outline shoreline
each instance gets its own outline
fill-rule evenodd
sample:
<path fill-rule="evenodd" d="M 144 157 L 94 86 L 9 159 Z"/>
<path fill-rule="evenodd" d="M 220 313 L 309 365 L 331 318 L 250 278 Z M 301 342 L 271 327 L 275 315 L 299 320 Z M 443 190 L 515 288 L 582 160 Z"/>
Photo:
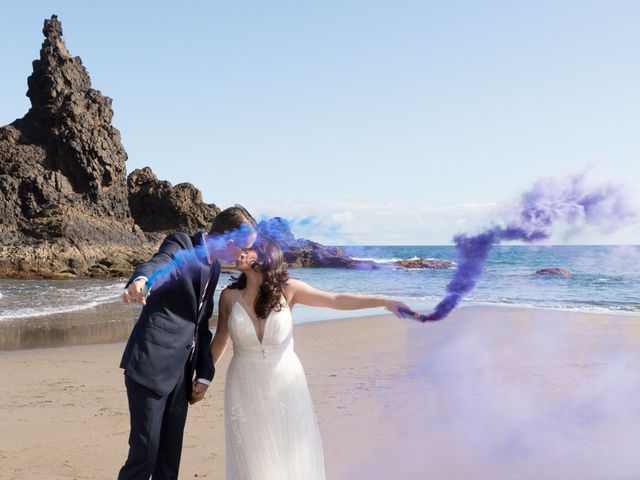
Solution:
<path fill-rule="evenodd" d="M 553 312 L 592 315 L 606 315 L 623 316 L 640 317 L 640 310 L 609 309 L 602 307 L 594 307 L 589 309 L 577 307 L 556 307 L 540 305 L 522 304 L 517 304 L 485 302 L 486 303 L 470 301 L 457 308 L 492 308 L 522 310 L 537 310 Z"/>
<path fill-rule="evenodd" d="M 45 348 L 55 348 L 79 345 L 106 344 L 126 341 L 140 313 L 140 307 L 136 305 L 125 305 L 119 300 L 72 311 L 29 317 L 0 320 L 0 352 Z M 557 308 L 529 305 L 523 306 L 500 304 L 471 303 L 460 307 L 456 311 L 476 310 L 490 312 L 494 309 L 507 312 L 522 313 L 529 311 L 544 313 L 551 315 L 571 315 L 595 317 L 609 317 L 640 318 L 640 312 L 603 310 L 597 311 Z M 368 313 L 361 313 L 357 315 L 339 316 L 301 322 L 295 325 L 304 325 L 345 320 L 353 318 L 372 317 L 382 315 L 379 311 Z M 215 312 L 211 320 L 212 329 L 218 319 Z M 410 323 L 421 323 L 407 318 Z M 447 318 L 436 323 L 447 322 Z"/>
<path fill-rule="evenodd" d="M 12 351 L 39 348 L 47 348 L 119 342 L 127 339 L 133 326 L 139 315 L 139 309 L 119 302 L 101 304 L 95 307 L 48 315 L 3 320 L 0 324 L 0 351 Z"/>

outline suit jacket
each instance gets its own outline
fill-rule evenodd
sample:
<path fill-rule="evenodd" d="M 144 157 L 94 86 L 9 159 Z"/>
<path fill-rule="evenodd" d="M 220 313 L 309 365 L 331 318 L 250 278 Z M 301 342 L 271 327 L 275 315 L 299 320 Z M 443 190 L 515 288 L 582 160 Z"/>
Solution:
<path fill-rule="evenodd" d="M 179 232 L 168 235 L 152 259 L 139 265 L 128 281 L 127 286 L 137 277 L 142 276 L 149 278 L 155 273 L 151 292 L 132 331 L 124 351 L 120 365 L 132 380 L 161 395 L 167 395 L 174 387 L 184 372 L 189 396 L 194 372 L 198 378 L 212 380 L 215 372 L 210 349 L 212 335 L 209 329 L 209 320 L 213 311 L 213 295 L 220 271 L 220 264 L 216 259 L 210 267 L 205 257 L 197 252 L 204 253 L 203 234 L 190 235 Z M 205 294 L 203 307 L 198 309 L 200 298 Z M 211 277 L 206 292 L 202 291 L 211 273 Z M 192 348 L 195 339 L 195 349 Z"/>

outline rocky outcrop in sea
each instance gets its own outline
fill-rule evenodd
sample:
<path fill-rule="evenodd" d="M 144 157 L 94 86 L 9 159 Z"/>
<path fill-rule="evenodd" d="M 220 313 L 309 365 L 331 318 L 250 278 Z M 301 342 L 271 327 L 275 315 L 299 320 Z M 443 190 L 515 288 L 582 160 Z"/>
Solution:
<path fill-rule="evenodd" d="M 285 259 L 290 267 L 337 268 L 351 268 L 370 269 L 377 268 L 376 263 L 356 260 L 345 254 L 344 250 L 338 247 L 329 247 L 307 239 L 295 238 L 286 219 L 279 217 L 275 217 L 269 220 L 260 222 L 259 227 L 261 231 L 265 233 L 280 245 L 284 252 Z"/>
<path fill-rule="evenodd" d="M 536 275 L 547 276 L 559 276 L 568 277 L 572 275 L 572 272 L 568 270 L 563 268 L 554 267 L 552 268 L 546 268 L 540 269 L 535 272 Z"/>
<path fill-rule="evenodd" d="M 343 268 L 368 270 L 388 268 L 403 269 L 448 269 L 457 266 L 454 262 L 443 260 L 420 258 L 401 260 L 386 264 L 372 261 L 355 259 L 345 253 L 344 249 L 337 247 L 330 247 L 302 238 L 295 238 L 286 219 L 279 217 L 275 217 L 269 220 L 260 222 L 259 228 L 280 245 L 284 252 L 285 259 L 290 267 L 335 268 Z"/>
<path fill-rule="evenodd" d="M 429 258 L 413 258 L 411 259 L 404 259 L 394 262 L 395 267 L 401 269 L 406 269 L 410 270 L 417 269 L 448 269 L 453 268 L 457 265 L 455 263 L 447 260 L 441 260 Z"/>

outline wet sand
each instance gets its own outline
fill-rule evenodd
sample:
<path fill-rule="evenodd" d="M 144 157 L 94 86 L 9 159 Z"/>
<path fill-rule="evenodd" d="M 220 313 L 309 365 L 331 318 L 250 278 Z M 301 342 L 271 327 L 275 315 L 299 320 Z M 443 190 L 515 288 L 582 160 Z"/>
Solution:
<path fill-rule="evenodd" d="M 125 305 L 118 301 L 91 308 L 50 315 L 6 320 L 0 321 L 0 350 L 15 350 L 37 348 L 57 347 L 71 345 L 81 345 L 125 341 L 140 313 L 140 306 L 130 305 Z"/>
<path fill-rule="evenodd" d="M 444 322 L 425 325 L 381 315 L 295 326 L 296 349 L 305 367 L 323 435 L 328 479 L 494 479 L 625 479 L 640 478 L 640 462 L 636 452 L 640 439 L 640 317 L 582 314 L 536 310 L 473 307 L 460 309 Z M 124 344 L 119 343 L 1 352 L 0 403 L 0 479 L 114 479 L 127 451 L 128 416 L 122 371 L 117 367 Z M 190 408 L 180 478 L 224 479 L 223 404 L 223 379 L 231 354 L 229 350 L 218 368 L 217 376 L 204 401 Z"/>

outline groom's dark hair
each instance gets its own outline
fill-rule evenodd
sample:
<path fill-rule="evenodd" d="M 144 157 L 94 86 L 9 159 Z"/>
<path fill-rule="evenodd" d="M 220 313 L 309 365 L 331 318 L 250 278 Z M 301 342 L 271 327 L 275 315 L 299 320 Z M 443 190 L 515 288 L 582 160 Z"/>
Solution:
<path fill-rule="evenodd" d="M 223 210 L 217 215 L 213 221 L 211 229 L 209 233 L 212 235 L 222 235 L 226 233 L 234 232 L 239 230 L 243 230 L 250 234 L 257 231 L 257 223 L 251 214 L 241 205 L 237 204 L 224 210 Z"/>

